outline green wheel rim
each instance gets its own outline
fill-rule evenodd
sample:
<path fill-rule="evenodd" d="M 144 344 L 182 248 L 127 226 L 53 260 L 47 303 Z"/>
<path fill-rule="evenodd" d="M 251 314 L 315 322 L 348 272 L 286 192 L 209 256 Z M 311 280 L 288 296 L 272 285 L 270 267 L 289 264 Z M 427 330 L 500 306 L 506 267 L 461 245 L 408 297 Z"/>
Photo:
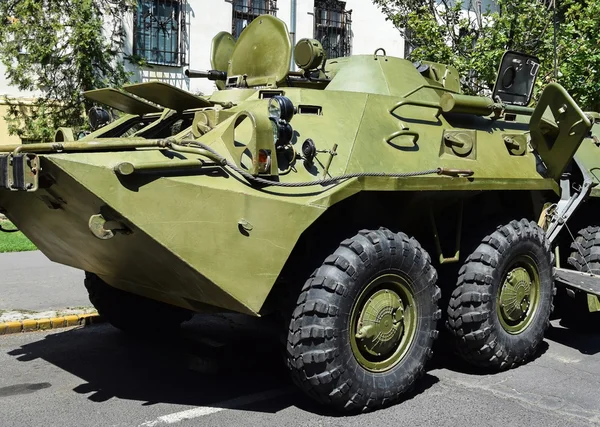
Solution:
<path fill-rule="evenodd" d="M 503 279 L 496 303 L 498 317 L 503 328 L 509 333 L 515 335 L 520 334 L 529 327 L 538 310 L 540 299 L 540 280 L 537 265 L 533 259 L 527 255 L 521 255 L 511 262 Z"/>
<path fill-rule="evenodd" d="M 396 274 L 387 274 L 379 277 L 369 283 L 361 292 L 352 309 L 349 328 L 351 348 L 354 355 L 359 364 L 366 369 L 373 372 L 380 372 L 388 370 L 400 362 L 407 352 L 416 337 L 417 318 L 417 311 L 410 279 Z"/>

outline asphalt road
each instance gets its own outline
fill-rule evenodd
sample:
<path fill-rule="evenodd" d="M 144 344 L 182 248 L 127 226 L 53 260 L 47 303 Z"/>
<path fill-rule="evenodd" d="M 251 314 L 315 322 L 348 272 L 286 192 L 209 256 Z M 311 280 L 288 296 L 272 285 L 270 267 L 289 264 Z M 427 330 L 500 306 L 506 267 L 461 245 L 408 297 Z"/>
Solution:
<path fill-rule="evenodd" d="M 409 425 L 414 426 L 575 426 L 600 425 L 600 333 L 581 333 L 554 326 L 548 333 L 540 355 L 527 365 L 503 373 L 484 375 L 452 360 L 443 350 L 439 350 L 417 390 L 403 402 L 387 409 L 352 417 L 341 417 L 315 405 L 293 387 L 281 362 L 277 344 L 264 324 L 238 316 L 197 316 L 177 338 L 159 336 L 134 340 L 105 324 L 65 330 L 4 336 L 0 338 L 0 425 L 5 426 L 132 426 L 136 427 L 173 426 L 341 426 L 348 427 Z"/>
<path fill-rule="evenodd" d="M 38 250 L 30 252 L 10 253 L 0 254 L 0 310 L 17 310 L 40 311 L 63 309 L 69 307 L 91 306 L 83 283 L 84 273 L 76 269 L 52 262 Z"/>
<path fill-rule="evenodd" d="M 178 426 L 337 426 L 458 426 L 462 425 L 567 426 L 600 425 L 600 333 L 583 333 L 562 328 L 555 322 L 537 359 L 525 366 L 504 373 L 484 375 L 452 359 L 444 349 L 439 349 L 418 389 L 402 403 L 380 411 L 351 417 L 341 417 L 315 405 L 293 386 L 281 361 L 279 347 L 266 323 L 241 316 L 196 316 L 178 337 L 153 336 L 145 339 L 132 339 L 108 325 L 11 335 L 0 337 L 0 426 L 120 426 L 149 427 L 169 425 Z M 81 271 L 53 263 L 39 252 L 0 255 L 0 309 L 46 310 L 89 305 Z"/>

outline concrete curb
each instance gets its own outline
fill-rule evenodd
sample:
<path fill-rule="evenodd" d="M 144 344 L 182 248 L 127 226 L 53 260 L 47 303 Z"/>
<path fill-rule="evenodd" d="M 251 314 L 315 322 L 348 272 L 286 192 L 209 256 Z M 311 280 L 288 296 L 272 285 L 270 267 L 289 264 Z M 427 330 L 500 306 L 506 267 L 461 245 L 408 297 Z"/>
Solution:
<path fill-rule="evenodd" d="M 0 336 L 24 332 L 29 332 L 56 329 L 75 326 L 85 326 L 96 323 L 100 323 L 105 320 L 96 313 L 91 313 L 89 314 L 73 315 L 51 318 L 31 319 L 27 319 L 19 321 L 0 323 Z"/>

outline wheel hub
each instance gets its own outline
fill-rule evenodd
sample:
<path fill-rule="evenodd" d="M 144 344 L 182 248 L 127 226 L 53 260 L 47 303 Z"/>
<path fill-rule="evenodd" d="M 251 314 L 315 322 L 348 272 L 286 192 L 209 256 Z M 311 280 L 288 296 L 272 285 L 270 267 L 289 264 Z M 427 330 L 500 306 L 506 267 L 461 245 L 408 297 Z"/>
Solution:
<path fill-rule="evenodd" d="M 519 334 L 529 327 L 538 309 L 540 298 L 540 278 L 536 261 L 528 255 L 521 255 L 514 260 L 509 268 L 497 297 L 497 313 L 502 326 L 509 334 Z"/>
<path fill-rule="evenodd" d="M 401 300 L 398 294 L 391 290 L 381 290 L 374 293 L 365 303 L 361 312 L 358 323 L 358 329 L 356 336 L 360 350 L 374 356 L 380 356 L 385 355 L 395 348 L 404 329 L 404 311 Z"/>
<path fill-rule="evenodd" d="M 375 372 L 381 372 L 391 368 L 401 360 L 410 347 L 415 338 L 418 315 L 410 282 L 404 277 L 394 274 L 386 274 L 377 278 L 367 285 L 358 297 L 352 309 L 349 328 L 350 342 L 354 356 L 365 369 Z"/>
<path fill-rule="evenodd" d="M 500 308 L 504 317 L 509 321 L 516 322 L 520 321 L 526 316 L 530 303 L 532 287 L 532 280 L 527 270 L 521 267 L 517 267 L 508 273 L 507 277 L 503 285 L 500 297 Z"/>

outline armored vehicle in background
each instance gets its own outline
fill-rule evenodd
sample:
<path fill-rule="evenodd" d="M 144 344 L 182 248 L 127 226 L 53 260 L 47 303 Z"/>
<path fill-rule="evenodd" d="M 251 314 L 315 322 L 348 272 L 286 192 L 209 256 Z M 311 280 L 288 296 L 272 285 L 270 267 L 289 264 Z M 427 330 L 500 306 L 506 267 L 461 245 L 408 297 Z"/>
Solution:
<path fill-rule="evenodd" d="M 212 71 L 188 71 L 188 76 L 213 79 L 220 90 L 204 98 L 163 83 L 150 82 L 88 92 L 87 97 L 124 113 L 121 118 L 76 141 L 61 130 L 55 142 L 2 147 L 0 162 L 0 208 L 51 260 L 84 270 L 91 301 L 113 325 L 127 330 L 126 316 L 161 318 L 162 326 L 176 326 L 196 312 L 232 311 L 259 317 L 278 312 L 286 318 L 287 363 L 297 384 L 316 401 L 347 411 L 374 409 L 397 401 L 416 383 L 432 353 L 443 312 L 459 353 L 472 364 L 501 370 L 528 361 L 542 340 L 552 309 L 556 282 L 577 290 L 596 277 L 556 266 L 555 253 L 567 258 L 570 242 L 561 240 L 567 223 L 584 229 L 594 223 L 577 209 L 594 194 L 597 142 L 590 133 L 594 117 L 583 112 L 560 85 L 548 84 L 534 109 L 527 108 L 538 67 L 535 58 L 508 52 L 503 59 L 493 98 L 462 95 L 455 68 L 438 63 L 415 63 L 388 56 L 382 48 L 373 54 L 327 59 L 318 41 L 305 39 L 292 48 L 285 23 L 271 16 L 261 16 L 250 23 L 235 43 L 228 33 L 218 33 L 213 42 Z M 588 260 L 595 262 L 595 229 L 590 229 L 579 238 Z M 289 71 L 292 51 L 300 71 Z"/>

